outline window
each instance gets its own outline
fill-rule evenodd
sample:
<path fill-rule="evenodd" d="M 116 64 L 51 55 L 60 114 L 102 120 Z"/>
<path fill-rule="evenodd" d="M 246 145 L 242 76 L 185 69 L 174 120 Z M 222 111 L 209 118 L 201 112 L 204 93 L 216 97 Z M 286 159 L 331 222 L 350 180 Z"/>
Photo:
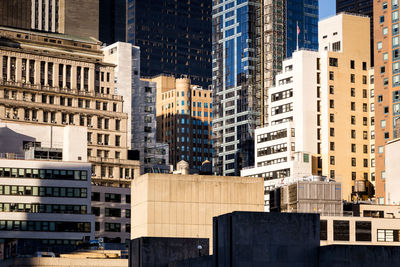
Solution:
<path fill-rule="evenodd" d="M 350 93 L 351 97 L 355 97 L 355 88 L 351 88 L 351 95 Z"/>
<path fill-rule="evenodd" d="M 389 132 L 385 132 L 384 135 L 384 139 L 389 139 L 390 137 Z"/>
<path fill-rule="evenodd" d="M 351 116 L 351 124 L 354 125 L 356 124 L 356 120 L 355 116 Z"/>
<path fill-rule="evenodd" d="M 351 152 L 355 153 L 356 151 L 356 144 L 351 144 Z"/>
<path fill-rule="evenodd" d="M 393 24 L 392 27 L 392 35 L 398 35 L 399 33 L 399 24 Z"/>
<path fill-rule="evenodd" d="M 120 223 L 105 223 L 105 232 L 121 232 L 121 227 Z"/>
<path fill-rule="evenodd" d="M 334 80 L 334 73 L 335 72 L 331 71 L 329 73 L 329 80 Z"/>
<path fill-rule="evenodd" d="M 338 67 L 338 59 L 336 58 L 331 58 L 330 56 L 329 61 L 329 66 Z"/>
<path fill-rule="evenodd" d="M 105 217 L 121 217 L 121 209 L 115 208 L 105 208 Z"/>
<path fill-rule="evenodd" d="M 334 114 L 330 114 L 330 122 L 334 122 L 335 121 L 334 118 Z"/>
<path fill-rule="evenodd" d="M 121 195 L 119 194 L 106 193 L 105 196 L 105 202 L 121 203 Z"/>
<path fill-rule="evenodd" d="M 354 111 L 355 111 L 356 107 L 355 109 L 355 102 L 351 102 L 351 110 Z"/>
<path fill-rule="evenodd" d="M 352 172 L 352 180 L 356 180 L 356 172 Z"/>
<path fill-rule="evenodd" d="M 334 156 L 330 156 L 330 165 L 335 165 L 335 157 Z"/>
<path fill-rule="evenodd" d="M 386 120 L 381 120 L 381 124 L 380 122 L 381 128 L 385 128 L 386 126 Z"/>
<path fill-rule="evenodd" d="M 354 60 L 350 60 L 350 67 L 351 69 L 355 69 L 355 61 Z"/>
<path fill-rule="evenodd" d="M 333 223 L 333 232 L 334 238 L 332 238 L 336 241 L 349 241 L 349 221 L 341 220 L 334 220 Z"/>
<path fill-rule="evenodd" d="M 334 86 L 331 85 L 329 88 L 329 90 L 330 94 L 334 94 Z"/>
<path fill-rule="evenodd" d="M 351 164 L 354 168 L 356 165 L 356 158 L 351 158 Z"/>
<path fill-rule="evenodd" d="M 382 57 L 383 55 L 383 61 L 387 61 L 388 59 L 388 53 L 386 52 L 384 53 L 383 53 Z"/>
<path fill-rule="evenodd" d="M 333 137 L 335 136 L 335 129 L 334 128 L 330 128 L 330 136 Z"/>
<path fill-rule="evenodd" d="M 356 221 L 356 241 L 372 241 L 371 228 L 371 222 L 369 221 Z"/>
<path fill-rule="evenodd" d="M 327 221 L 325 220 L 320 220 L 320 240 L 327 240 L 328 231 L 327 228 Z"/>
<path fill-rule="evenodd" d="M 351 130 L 351 138 L 354 139 L 356 138 L 356 131 L 355 130 Z"/>
<path fill-rule="evenodd" d="M 378 153 L 381 154 L 382 154 L 384 150 L 383 147 L 384 146 L 379 146 L 378 149 Z"/>
<path fill-rule="evenodd" d="M 382 5 L 382 9 L 385 10 L 387 9 L 387 2 L 383 2 Z"/>
<path fill-rule="evenodd" d="M 397 22 L 399 19 L 399 11 L 396 11 L 392 12 L 392 22 Z"/>
<path fill-rule="evenodd" d="M 380 23 L 384 23 L 385 19 L 384 20 L 384 16 L 380 16 L 380 20 L 379 18 Z"/>
<path fill-rule="evenodd" d="M 384 108 L 384 114 L 388 114 L 389 112 L 389 108 L 390 107 L 386 106 Z"/>
<path fill-rule="evenodd" d="M 380 50 L 382 49 L 382 42 L 380 41 L 378 42 L 377 43 L 377 49 Z"/>
<path fill-rule="evenodd" d="M 334 100 L 330 100 L 330 108 L 334 108 Z"/>
<path fill-rule="evenodd" d="M 96 216 L 100 216 L 100 207 L 92 207 L 91 210 L 92 214 L 94 214 Z"/>
<path fill-rule="evenodd" d="M 333 151 L 335 150 L 335 143 L 334 142 L 330 142 L 330 150 Z"/>
<path fill-rule="evenodd" d="M 351 83 L 355 83 L 355 74 L 350 74 L 350 79 Z"/>

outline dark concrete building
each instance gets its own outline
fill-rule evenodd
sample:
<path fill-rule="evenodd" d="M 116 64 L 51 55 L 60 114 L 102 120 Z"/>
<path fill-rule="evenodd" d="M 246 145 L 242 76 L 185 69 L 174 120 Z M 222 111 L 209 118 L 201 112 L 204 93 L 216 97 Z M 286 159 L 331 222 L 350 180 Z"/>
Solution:
<path fill-rule="evenodd" d="M 141 76 L 150 77 L 161 74 L 171 74 L 178 78 L 187 74 L 193 83 L 207 88 L 211 83 L 211 44 L 212 32 L 211 19 L 212 15 L 211 8 L 211 1 L 196 0 L 186 1 L 164 0 L 129 0 L 125 1 L 117 0 L 101 0 L 100 5 L 100 40 L 109 44 L 118 41 L 128 42 L 141 48 Z"/>
<path fill-rule="evenodd" d="M 17 28 L 23 28 L 27 29 L 30 28 L 31 22 L 31 0 L 21 0 L 17 1 L 13 0 L 0 0 L 0 26 L 7 26 Z"/>
<path fill-rule="evenodd" d="M 318 214 L 247 212 L 234 212 L 223 215 L 214 218 L 213 227 L 213 255 L 209 256 L 204 249 L 206 245 L 206 241 L 195 238 L 162 238 L 152 237 L 133 239 L 130 244 L 130 267 L 160 266 L 179 267 L 240 267 L 244 266 L 263 267 L 267 266 L 294 267 L 324 267 L 328 266 L 335 267 L 379 267 L 400 266 L 400 246 L 344 245 L 336 245 L 320 246 L 320 222 Z M 196 248 L 197 243 L 203 246 L 200 254 Z"/>
<path fill-rule="evenodd" d="M 371 47 L 370 45 L 371 51 L 371 66 L 374 66 L 374 55 L 373 50 L 374 52 L 373 29 L 373 0 L 336 0 L 336 11 L 337 13 L 346 12 L 363 15 L 370 17 L 371 21 Z"/>
<path fill-rule="evenodd" d="M 84 1 L 78 0 L 0 0 L 0 26 L 4 26 L 29 30 L 33 29 L 41 31 L 60 33 L 82 37 L 91 37 L 98 38 L 99 24 L 99 0 L 86 0 Z"/>

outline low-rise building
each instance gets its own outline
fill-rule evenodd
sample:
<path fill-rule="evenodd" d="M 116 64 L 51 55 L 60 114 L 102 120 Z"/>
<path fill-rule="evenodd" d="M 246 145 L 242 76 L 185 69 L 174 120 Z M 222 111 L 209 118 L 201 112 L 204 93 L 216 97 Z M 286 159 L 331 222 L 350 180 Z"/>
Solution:
<path fill-rule="evenodd" d="M 37 251 L 60 251 L 73 249 L 78 241 L 94 239 L 94 216 L 90 214 L 91 206 L 90 198 L 91 192 L 91 167 L 90 163 L 38 160 L 0 159 L 0 238 L 5 241 L 0 245 L 1 259 L 17 254 L 31 254 Z"/>
<path fill-rule="evenodd" d="M 189 175 L 159 174 L 149 173 L 136 178 L 132 183 L 131 193 L 132 197 L 132 215 L 131 222 L 132 228 L 131 239 L 149 236 L 166 237 L 186 237 L 209 238 L 212 244 L 212 231 L 213 217 L 232 211 L 264 211 L 264 200 L 263 179 L 256 177 L 227 177 L 203 175 Z"/>

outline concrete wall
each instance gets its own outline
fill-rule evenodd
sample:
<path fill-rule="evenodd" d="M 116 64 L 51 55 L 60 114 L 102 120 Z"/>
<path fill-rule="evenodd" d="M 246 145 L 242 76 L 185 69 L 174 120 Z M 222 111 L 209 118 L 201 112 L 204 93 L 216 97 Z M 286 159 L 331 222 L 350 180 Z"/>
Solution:
<path fill-rule="evenodd" d="M 1 263 L 1 266 L 8 267 L 18 266 L 31 267 L 63 267 L 61 266 L 70 267 L 86 267 L 90 266 L 101 267 L 128 267 L 128 259 L 82 259 L 54 258 L 15 258 L 17 259 L 12 259 Z"/>
<path fill-rule="evenodd" d="M 202 238 L 171 238 L 149 237 L 144 237 L 132 240 L 131 239 L 129 251 L 129 266 L 132 267 L 163 266 L 171 266 L 167 263 L 172 262 L 199 257 L 199 252 L 197 248 L 200 244 L 202 248 L 201 255 L 208 255 L 209 249 L 209 240 Z"/>
<path fill-rule="evenodd" d="M 319 248 L 319 266 L 342 267 L 373 267 L 377 266 L 384 267 L 388 267 L 399 266 L 400 262 L 400 247 L 369 246 L 348 246 L 333 245 L 329 246 L 324 246 Z"/>
<path fill-rule="evenodd" d="M 131 223 L 132 229 L 131 238 L 136 238 L 144 236 L 175 237 L 212 238 L 212 217 L 234 211 L 264 211 L 264 191 L 262 178 L 225 177 L 194 175 L 145 174 L 132 181 L 132 218 Z"/>
<path fill-rule="evenodd" d="M 385 147 L 386 150 L 385 155 L 386 179 L 386 187 L 385 185 L 386 193 L 386 204 L 400 204 L 400 193 L 399 195 L 400 189 L 400 166 L 399 162 L 400 154 L 400 139 L 398 139 L 388 143 Z M 378 120 L 377 123 L 381 123 Z"/>
<path fill-rule="evenodd" d="M 232 212 L 234 213 L 222 215 L 214 219 L 214 244 L 215 266 L 276 266 L 277 262 L 281 266 L 298 266 L 317 267 L 319 241 L 320 237 L 319 220 L 319 214 L 305 214 L 244 212 Z"/>

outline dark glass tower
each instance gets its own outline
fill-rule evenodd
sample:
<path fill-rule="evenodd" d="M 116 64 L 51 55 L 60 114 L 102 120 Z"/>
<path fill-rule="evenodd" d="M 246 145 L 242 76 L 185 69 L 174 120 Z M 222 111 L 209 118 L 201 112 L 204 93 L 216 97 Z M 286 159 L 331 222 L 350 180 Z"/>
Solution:
<path fill-rule="evenodd" d="M 370 31 L 371 43 L 370 47 L 371 49 L 371 66 L 374 66 L 374 43 L 373 39 L 374 35 L 373 26 L 373 0 L 354 0 L 350 1 L 346 0 L 336 0 L 336 11 L 337 13 L 346 12 L 357 14 L 365 15 L 369 17 L 370 17 L 371 21 L 370 20 L 371 33 Z"/>
<path fill-rule="evenodd" d="M 99 22 L 100 20 L 99 29 L 99 39 L 108 45 L 112 44 L 119 41 L 126 42 L 127 29 L 127 25 L 126 15 L 127 11 L 126 0 L 99 0 Z"/>
<path fill-rule="evenodd" d="M 141 47 L 141 74 L 144 76 L 153 76 L 161 73 L 172 74 L 179 78 L 182 75 L 189 75 L 193 84 L 201 85 L 206 88 L 211 84 L 211 41 L 212 35 L 211 31 L 212 27 L 211 20 L 211 1 L 197 0 L 184 1 L 166 0 L 131 0 L 127 2 L 129 6 L 128 13 L 128 42 Z"/>
<path fill-rule="evenodd" d="M 147 77 L 162 74 L 171 74 L 178 78 L 184 75 L 189 76 L 193 84 L 201 85 L 206 88 L 211 84 L 212 71 L 211 66 L 211 40 L 212 36 L 211 11 L 211 1 L 197 0 L 184 1 L 170 0 L 100 0 L 100 14 L 104 14 L 100 21 L 100 41 L 111 43 L 116 41 L 126 41 L 141 48 L 141 75 Z M 123 40 L 120 35 L 124 36 Z"/>
<path fill-rule="evenodd" d="M 292 53 L 296 50 L 297 44 L 297 24 L 300 31 L 298 39 L 299 48 L 305 48 L 314 50 L 318 50 L 318 0 L 287 0 L 286 3 L 286 57 L 291 57 Z"/>

